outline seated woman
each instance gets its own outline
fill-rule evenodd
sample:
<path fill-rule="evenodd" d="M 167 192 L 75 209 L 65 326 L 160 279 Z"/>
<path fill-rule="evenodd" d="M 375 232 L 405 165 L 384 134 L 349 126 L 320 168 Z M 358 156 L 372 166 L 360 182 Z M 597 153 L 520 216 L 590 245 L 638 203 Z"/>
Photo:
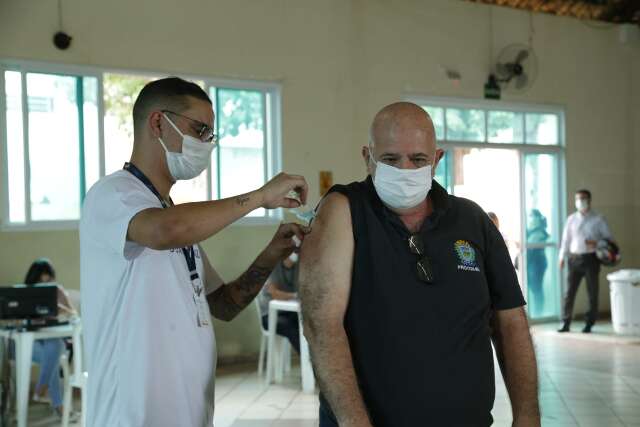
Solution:
<path fill-rule="evenodd" d="M 48 402 L 44 395 L 48 392 L 52 406 L 58 415 L 62 415 L 62 388 L 60 382 L 60 358 L 65 347 L 63 339 L 56 338 L 52 339 L 35 340 L 33 350 L 33 362 L 40 364 L 40 373 L 33 397 L 33 402 Z M 47 259 L 38 259 L 29 267 L 24 283 L 29 286 L 41 283 L 55 282 L 55 270 Z M 60 317 L 76 316 L 76 312 L 70 302 L 65 290 L 62 286 L 58 285 L 58 312 Z"/>

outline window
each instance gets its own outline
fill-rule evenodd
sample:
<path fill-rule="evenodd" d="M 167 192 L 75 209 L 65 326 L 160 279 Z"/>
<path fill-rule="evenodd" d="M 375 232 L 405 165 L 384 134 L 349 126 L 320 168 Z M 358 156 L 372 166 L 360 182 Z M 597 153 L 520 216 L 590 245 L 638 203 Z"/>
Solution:
<path fill-rule="evenodd" d="M 80 215 L 82 202 L 87 191 L 99 178 L 119 170 L 130 157 L 133 143 L 132 106 L 143 85 L 161 76 L 77 68 L 62 70 L 49 66 L 37 66 L 26 63 L 0 64 L 0 81 L 2 85 L 0 106 L 4 111 L 0 118 L 5 175 L 3 224 L 8 227 L 75 226 Z M 176 183 L 171 194 L 176 203 L 224 198 L 256 189 L 279 172 L 279 86 L 256 82 L 241 82 L 185 77 L 201 86 L 211 96 L 216 114 L 215 127 L 220 136 L 220 145 L 213 151 L 211 166 L 196 179 Z M 250 214 L 244 223 L 256 223 L 281 219 L 281 212 L 259 209 Z"/>
<path fill-rule="evenodd" d="M 563 135 L 564 113 L 559 107 L 508 103 L 480 100 L 432 98 L 414 98 L 410 99 L 424 108 L 432 118 L 439 146 L 445 153 L 436 170 L 435 180 L 454 195 L 471 199 L 487 212 L 494 212 L 499 219 L 499 227 L 519 276 L 527 302 L 527 313 L 532 320 L 552 319 L 560 314 L 560 294 L 562 275 L 556 262 L 562 221 L 566 214 L 564 183 L 564 139 Z"/>
<path fill-rule="evenodd" d="M 493 102 L 470 102 L 433 98 L 417 99 L 410 99 L 422 106 L 430 115 L 434 124 L 437 141 L 455 143 L 459 142 L 472 143 L 517 144 L 562 146 L 562 113 L 561 109 L 523 105 L 510 105 Z"/>

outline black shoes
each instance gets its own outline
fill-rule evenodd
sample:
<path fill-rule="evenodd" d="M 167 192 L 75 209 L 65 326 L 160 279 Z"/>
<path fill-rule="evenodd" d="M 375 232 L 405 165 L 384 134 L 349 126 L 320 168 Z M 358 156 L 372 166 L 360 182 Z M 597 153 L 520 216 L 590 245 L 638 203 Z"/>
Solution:
<path fill-rule="evenodd" d="M 562 328 L 561 328 L 556 332 L 562 333 L 569 332 L 570 330 L 570 324 L 569 322 L 565 322 Z"/>
<path fill-rule="evenodd" d="M 591 333 L 591 330 L 593 325 L 591 325 L 587 324 L 582 330 L 583 333 Z"/>

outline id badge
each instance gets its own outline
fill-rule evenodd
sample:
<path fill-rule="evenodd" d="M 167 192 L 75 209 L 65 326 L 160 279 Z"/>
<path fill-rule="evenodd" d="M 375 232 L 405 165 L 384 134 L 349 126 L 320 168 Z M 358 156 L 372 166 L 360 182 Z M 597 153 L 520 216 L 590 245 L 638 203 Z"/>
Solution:
<path fill-rule="evenodd" d="M 197 309 L 197 323 L 199 327 L 209 326 L 210 321 L 210 316 L 207 307 L 208 307 L 206 301 L 202 296 L 198 296 L 194 294 L 193 298 Z"/>
<path fill-rule="evenodd" d="M 208 305 L 204 296 L 204 288 L 201 279 L 198 277 L 192 284 L 194 288 L 193 300 L 196 306 L 197 312 L 197 323 L 199 327 L 209 326 L 210 321 L 210 315 L 208 309 Z"/>

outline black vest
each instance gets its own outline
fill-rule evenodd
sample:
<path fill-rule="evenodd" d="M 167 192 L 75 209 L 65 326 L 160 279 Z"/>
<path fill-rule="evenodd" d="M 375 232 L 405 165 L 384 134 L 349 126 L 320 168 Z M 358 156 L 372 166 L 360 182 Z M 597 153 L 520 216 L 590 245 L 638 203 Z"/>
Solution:
<path fill-rule="evenodd" d="M 334 187 L 329 191 L 342 193 L 349 199 L 355 243 L 354 263 L 351 293 L 344 324 L 353 356 L 353 363 L 365 403 L 375 426 L 489 426 L 493 422 L 490 413 L 494 402 L 495 384 L 489 322 L 493 308 L 510 308 L 523 305 L 524 301 L 503 240 L 482 209 L 470 201 L 450 196 L 435 180 L 430 195 L 435 210 L 425 221 L 420 233 L 433 270 L 434 280 L 431 285 L 420 281 L 416 271 L 417 255 L 411 253 L 408 243 L 409 232 L 399 218 L 381 203 L 370 177 L 365 181 Z"/>

